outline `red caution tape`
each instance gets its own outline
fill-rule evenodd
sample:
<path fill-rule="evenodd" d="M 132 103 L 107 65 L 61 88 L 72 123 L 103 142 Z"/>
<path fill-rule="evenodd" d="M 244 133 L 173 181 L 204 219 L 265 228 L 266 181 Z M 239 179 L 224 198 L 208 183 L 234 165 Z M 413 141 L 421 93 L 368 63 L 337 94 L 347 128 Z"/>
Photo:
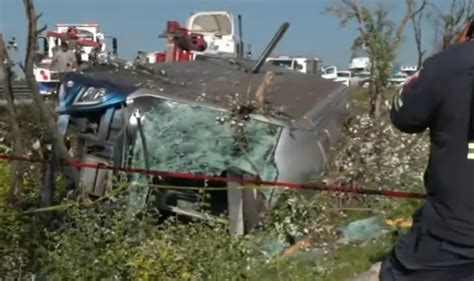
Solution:
<path fill-rule="evenodd" d="M 325 185 L 321 183 L 314 182 L 302 183 L 254 180 L 246 180 L 238 178 L 214 176 L 210 176 L 179 172 L 168 172 L 157 170 L 151 170 L 138 168 L 118 167 L 113 165 L 94 162 L 83 162 L 75 160 L 70 160 L 64 164 L 77 168 L 82 168 L 101 169 L 125 172 L 131 174 L 137 174 L 179 179 L 198 180 L 227 183 L 232 182 L 244 185 L 256 185 L 278 187 L 284 187 L 292 189 L 306 189 L 320 191 L 367 195 L 378 195 L 388 197 L 403 198 L 424 199 L 428 196 L 423 193 L 408 192 L 382 189 L 378 190 L 372 189 L 367 189 L 352 187 L 347 187 L 335 184 L 331 185 Z M 48 161 L 26 157 L 16 156 L 4 154 L 0 154 L 0 159 L 11 161 L 22 161 L 36 163 L 45 163 Z"/>

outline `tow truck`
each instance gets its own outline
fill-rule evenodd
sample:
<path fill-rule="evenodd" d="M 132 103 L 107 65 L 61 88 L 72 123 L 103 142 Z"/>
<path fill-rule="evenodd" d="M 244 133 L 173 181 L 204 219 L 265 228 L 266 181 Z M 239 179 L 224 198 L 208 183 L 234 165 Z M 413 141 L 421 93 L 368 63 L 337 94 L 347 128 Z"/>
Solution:
<path fill-rule="evenodd" d="M 242 39 L 242 23 L 240 14 L 238 17 L 238 29 L 234 23 L 234 17 L 232 13 L 225 11 L 202 11 L 193 13 L 189 17 L 185 27 L 181 26 L 177 21 L 168 21 L 164 32 L 159 36 L 166 39 L 166 49 L 145 54 L 147 63 L 155 63 L 185 61 L 195 60 L 200 56 L 209 55 L 233 58 L 243 55 L 244 50 Z"/>
<path fill-rule="evenodd" d="M 81 53 L 80 60 L 84 63 L 101 63 L 105 61 L 112 55 L 117 56 L 117 40 L 115 37 L 106 37 L 103 32 L 99 32 L 99 25 L 95 23 L 77 24 L 70 24 L 58 23 L 56 31 L 48 31 L 38 37 L 38 47 L 36 59 L 34 67 L 34 74 L 39 87 L 40 93 L 44 95 L 48 95 L 55 94 L 60 81 L 58 73 L 54 71 L 50 67 L 54 53 L 59 47 L 62 41 L 75 40 L 80 49 Z M 113 47 L 112 54 L 108 53 L 105 41 L 107 38 L 111 38 Z"/>

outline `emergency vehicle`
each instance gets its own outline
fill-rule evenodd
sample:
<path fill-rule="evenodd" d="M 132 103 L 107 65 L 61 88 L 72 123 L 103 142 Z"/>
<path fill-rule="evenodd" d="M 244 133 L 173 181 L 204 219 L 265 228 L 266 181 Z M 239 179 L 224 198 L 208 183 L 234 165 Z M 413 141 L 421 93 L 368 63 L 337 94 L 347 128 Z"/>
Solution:
<path fill-rule="evenodd" d="M 51 94 L 55 93 L 59 80 L 59 76 L 57 72 L 51 70 L 50 67 L 54 53 L 59 48 L 62 41 L 74 40 L 80 51 L 80 58 L 82 63 L 88 63 L 93 60 L 96 62 L 102 62 L 107 60 L 111 54 L 108 53 L 105 41 L 108 38 L 112 38 L 113 49 L 112 54 L 117 55 L 117 39 L 112 37 L 106 37 L 103 32 L 99 32 L 99 25 L 95 23 L 89 24 L 68 24 L 58 23 L 56 31 L 48 31 L 38 37 L 38 47 L 34 69 L 34 74 L 41 94 Z"/>

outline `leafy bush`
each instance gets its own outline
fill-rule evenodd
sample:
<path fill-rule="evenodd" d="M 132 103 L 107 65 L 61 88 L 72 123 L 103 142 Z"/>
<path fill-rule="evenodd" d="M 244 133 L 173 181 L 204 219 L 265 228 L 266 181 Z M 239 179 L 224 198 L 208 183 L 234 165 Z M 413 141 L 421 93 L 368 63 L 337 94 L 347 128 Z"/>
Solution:
<path fill-rule="evenodd" d="M 76 280 L 120 280 L 124 279 L 143 280 L 227 280 L 244 278 L 261 257 L 257 251 L 251 248 L 246 237 L 234 238 L 228 235 L 225 225 L 200 223 L 182 224 L 170 221 L 158 226 L 156 222 L 156 214 L 148 213 L 139 218 L 130 216 L 124 206 L 113 205 L 108 211 L 84 208 L 69 209 L 66 221 L 62 222 L 60 228 L 47 233 L 47 242 L 42 249 L 41 271 L 50 280 L 62 280 L 70 278 Z"/>
<path fill-rule="evenodd" d="M 33 262 L 35 254 L 34 249 L 36 249 L 41 240 L 41 227 L 38 217 L 26 217 L 19 215 L 23 206 L 14 207 L 7 205 L 6 196 L 10 180 L 9 166 L 3 162 L 0 162 L 0 254 L 0 280 L 21 280 L 26 279 L 30 274 L 30 270 L 34 267 Z M 24 206 L 28 206 L 35 203 L 30 201 L 33 196 L 25 198 L 29 200 L 23 201 Z"/>

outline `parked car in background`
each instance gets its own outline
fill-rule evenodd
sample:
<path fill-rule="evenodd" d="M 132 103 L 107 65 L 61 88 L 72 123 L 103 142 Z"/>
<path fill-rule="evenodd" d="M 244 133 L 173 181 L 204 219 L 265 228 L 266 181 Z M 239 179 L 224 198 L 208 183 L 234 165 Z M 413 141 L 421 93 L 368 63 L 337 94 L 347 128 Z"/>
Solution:
<path fill-rule="evenodd" d="M 399 87 L 404 83 L 406 82 L 409 76 L 407 74 L 399 72 L 399 73 L 396 74 L 392 76 L 388 79 L 388 86 L 391 87 Z"/>
<path fill-rule="evenodd" d="M 326 67 L 322 67 L 321 72 L 321 77 L 325 79 L 336 79 L 337 77 L 337 67 L 335 66 L 324 66 Z"/>
<path fill-rule="evenodd" d="M 267 63 L 282 67 L 303 73 L 308 74 L 316 74 L 319 70 L 320 60 L 317 58 L 299 57 L 279 56 L 274 57 L 269 57 L 266 61 Z"/>
<path fill-rule="evenodd" d="M 323 67 L 321 71 L 321 76 L 322 78 L 332 80 L 336 82 L 340 82 L 348 87 L 354 85 L 353 76 L 352 72 L 348 70 L 337 70 L 337 66 L 329 66 L 327 67 Z"/>
<path fill-rule="evenodd" d="M 356 85 L 360 87 L 367 88 L 369 87 L 371 79 L 370 76 L 370 72 L 364 71 L 360 72 L 353 72 L 353 76 L 352 79 L 353 85 Z"/>
<path fill-rule="evenodd" d="M 352 83 L 351 82 L 352 75 L 351 71 L 337 71 L 337 78 L 333 80 L 336 82 L 341 82 L 348 87 L 351 86 Z"/>

